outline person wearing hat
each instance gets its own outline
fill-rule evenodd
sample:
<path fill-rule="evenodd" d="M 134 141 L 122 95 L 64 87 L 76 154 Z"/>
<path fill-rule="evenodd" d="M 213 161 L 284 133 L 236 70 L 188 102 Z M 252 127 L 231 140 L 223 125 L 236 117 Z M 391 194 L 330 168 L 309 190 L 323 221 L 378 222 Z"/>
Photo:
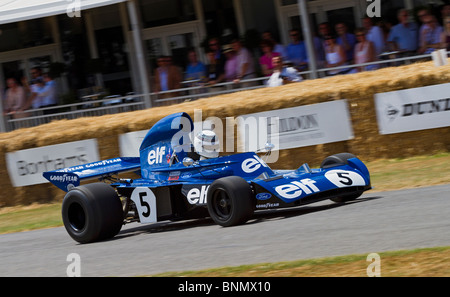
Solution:
<path fill-rule="evenodd" d="M 223 54 L 225 55 L 226 59 L 225 65 L 224 67 L 225 73 L 225 77 L 226 81 L 230 82 L 234 81 L 237 77 L 237 61 L 235 52 L 231 46 L 232 45 L 224 45 L 223 48 Z"/>

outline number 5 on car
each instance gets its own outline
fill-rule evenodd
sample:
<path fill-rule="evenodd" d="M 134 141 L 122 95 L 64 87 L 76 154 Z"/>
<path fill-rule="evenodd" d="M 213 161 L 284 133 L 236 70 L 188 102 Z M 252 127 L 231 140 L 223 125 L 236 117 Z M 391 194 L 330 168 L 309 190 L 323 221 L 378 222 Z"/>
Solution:
<path fill-rule="evenodd" d="M 338 187 L 343 188 L 341 187 L 360 186 L 364 186 L 366 183 L 363 177 L 357 173 L 352 171 L 340 170 L 330 170 L 325 173 L 325 177 L 331 182 Z"/>
<path fill-rule="evenodd" d="M 149 188 L 143 187 L 138 187 L 133 190 L 131 197 L 131 199 L 135 204 L 138 212 L 139 218 L 141 223 L 152 223 L 157 222 L 157 217 L 156 198 L 153 192 Z"/>

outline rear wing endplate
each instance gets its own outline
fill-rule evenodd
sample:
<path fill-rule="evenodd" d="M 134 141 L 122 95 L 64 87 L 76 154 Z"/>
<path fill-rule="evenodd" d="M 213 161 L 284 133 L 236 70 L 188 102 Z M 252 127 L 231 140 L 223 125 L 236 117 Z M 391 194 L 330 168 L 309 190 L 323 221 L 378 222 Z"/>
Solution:
<path fill-rule="evenodd" d="M 80 165 L 43 173 L 43 176 L 54 185 L 66 192 L 80 185 L 80 181 L 90 179 L 113 175 L 119 173 L 135 171 L 140 169 L 140 157 L 123 157 L 121 158 L 116 158 Z"/>

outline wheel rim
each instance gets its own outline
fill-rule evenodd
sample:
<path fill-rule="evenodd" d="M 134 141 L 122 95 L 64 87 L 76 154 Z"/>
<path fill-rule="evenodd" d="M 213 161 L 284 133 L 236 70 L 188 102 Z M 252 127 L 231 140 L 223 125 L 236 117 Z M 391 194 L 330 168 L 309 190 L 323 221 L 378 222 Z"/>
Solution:
<path fill-rule="evenodd" d="M 226 192 L 224 190 L 218 189 L 213 193 L 212 200 L 212 204 L 214 212 L 218 219 L 224 221 L 230 218 L 232 210 L 232 203 L 230 198 Z"/>
<path fill-rule="evenodd" d="M 68 216 L 69 223 L 71 228 L 76 231 L 79 232 L 84 229 L 84 228 L 86 224 L 86 216 L 85 212 L 83 208 L 80 204 L 76 203 L 73 203 L 69 206 L 68 211 Z"/>

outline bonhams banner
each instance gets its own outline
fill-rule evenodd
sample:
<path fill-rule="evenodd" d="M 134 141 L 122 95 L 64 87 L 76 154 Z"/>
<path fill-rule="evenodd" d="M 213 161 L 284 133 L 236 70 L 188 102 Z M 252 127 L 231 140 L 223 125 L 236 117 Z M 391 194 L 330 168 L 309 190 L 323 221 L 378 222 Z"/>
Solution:
<path fill-rule="evenodd" d="M 42 175 L 43 172 L 56 170 L 68 167 L 94 162 L 100 160 L 99 155 L 97 141 L 96 139 L 85 140 L 66 143 L 29 149 L 12 152 L 6 154 L 6 159 L 9 176 L 14 187 L 18 187 L 44 183 L 48 181 Z"/>
<path fill-rule="evenodd" d="M 375 94 L 375 101 L 379 131 L 380 134 L 391 134 L 412 131 L 423 130 L 450 126 L 450 83 L 391 92 Z"/>

